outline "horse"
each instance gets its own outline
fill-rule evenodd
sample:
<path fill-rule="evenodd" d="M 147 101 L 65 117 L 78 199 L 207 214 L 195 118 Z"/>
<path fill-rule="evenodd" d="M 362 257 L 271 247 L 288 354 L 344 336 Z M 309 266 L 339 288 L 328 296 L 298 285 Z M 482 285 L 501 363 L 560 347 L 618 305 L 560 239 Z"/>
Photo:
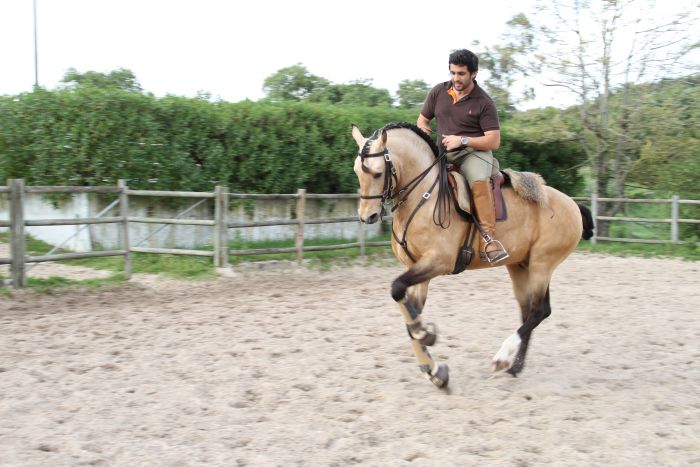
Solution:
<path fill-rule="evenodd" d="M 421 372 L 438 388 L 446 388 L 449 381 L 449 366 L 433 359 L 427 348 L 436 342 L 437 332 L 434 323 L 423 323 L 422 316 L 430 281 L 437 276 L 464 271 L 465 253 L 472 253 L 468 245 L 473 239 L 474 220 L 460 216 L 447 181 L 446 161 L 431 138 L 416 126 L 408 123 L 393 123 L 380 128 L 366 139 L 356 125 L 352 125 L 352 135 L 359 148 L 353 167 L 360 183 L 359 217 L 361 222 L 371 224 L 381 221 L 386 212 L 384 204 L 393 201 L 392 236 L 391 244 L 394 255 L 408 269 L 391 283 L 391 296 L 399 305 Z M 532 331 L 551 314 L 549 285 L 554 270 L 575 249 L 581 238 L 590 238 L 594 227 L 590 211 L 559 191 L 546 185 L 538 174 L 505 170 L 511 181 L 501 189 L 507 212 L 507 219 L 497 223 L 496 236 L 511 256 L 494 266 L 478 254 L 473 255 L 465 269 L 471 270 L 503 266 L 507 268 L 521 313 L 521 324 L 512 335 L 505 339 L 492 361 L 494 371 L 510 373 L 514 377 L 522 371 Z"/>

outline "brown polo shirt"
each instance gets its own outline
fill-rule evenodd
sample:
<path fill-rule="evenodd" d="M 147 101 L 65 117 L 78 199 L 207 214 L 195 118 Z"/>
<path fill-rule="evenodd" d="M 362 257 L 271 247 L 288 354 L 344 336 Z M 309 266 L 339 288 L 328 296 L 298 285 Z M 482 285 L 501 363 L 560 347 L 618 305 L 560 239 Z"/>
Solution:
<path fill-rule="evenodd" d="M 498 116 L 495 104 L 488 94 L 475 82 L 475 86 L 469 95 L 455 102 L 451 85 L 451 80 L 437 85 L 430 91 L 424 103 L 421 114 L 428 119 L 437 118 L 437 131 L 439 135 L 454 135 L 474 137 L 483 136 L 486 131 L 499 130 L 500 128 Z"/>

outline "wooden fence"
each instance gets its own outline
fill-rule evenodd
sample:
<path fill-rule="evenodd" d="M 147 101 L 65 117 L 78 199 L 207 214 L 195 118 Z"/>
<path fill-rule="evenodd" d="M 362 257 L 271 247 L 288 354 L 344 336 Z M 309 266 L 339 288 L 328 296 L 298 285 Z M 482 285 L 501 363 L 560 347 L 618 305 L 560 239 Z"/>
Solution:
<path fill-rule="evenodd" d="M 595 195 L 588 197 L 574 197 L 573 199 L 577 201 L 582 201 L 590 203 L 591 212 L 597 226 L 600 221 L 615 222 L 637 222 L 670 224 L 669 239 L 646 239 L 611 237 L 602 237 L 595 235 L 591 238 L 591 243 L 595 243 L 598 241 L 607 241 L 637 243 L 660 244 L 677 244 L 686 243 L 679 239 L 679 224 L 700 224 L 700 219 L 694 219 L 680 218 L 680 205 L 695 205 L 700 206 L 700 200 L 682 200 L 676 194 L 670 199 L 639 199 L 617 198 L 600 198 Z M 658 204 L 663 204 L 670 205 L 670 217 L 658 218 L 634 217 L 622 217 L 602 216 L 598 215 L 601 203 Z"/>
<path fill-rule="evenodd" d="M 358 199 L 358 194 L 310 194 L 301 188 L 296 194 L 243 194 L 229 193 L 227 187 L 217 186 L 213 192 L 186 192 L 143 190 L 130 190 L 122 179 L 116 187 L 25 186 L 22 179 L 12 179 L 7 186 L 0 186 L 0 194 L 8 193 L 10 202 L 10 217 L 8 221 L 0 221 L 0 227 L 10 227 L 10 258 L 0 258 L 0 264 L 10 264 L 10 280 L 0 281 L 0 285 L 12 284 L 15 289 L 26 285 L 26 264 L 92 257 L 123 256 L 126 278 L 131 277 L 131 253 L 173 254 L 212 257 L 215 267 L 226 267 L 230 256 L 296 253 L 297 260 L 302 260 L 304 252 L 356 248 L 364 255 L 366 247 L 389 246 L 390 241 L 365 242 L 363 225 L 360 225 L 358 238 L 356 242 L 322 246 L 304 246 L 304 225 L 350 222 L 358 222 L 357 216 L 347 217 L 307 219 L 305 215 L 306 201 L 310 199 Z M 670 199 L 632 199 L 600 198 L 593 196 L 574 200 L 589 202 L 595 221 L 670 223 L 670 239 L 645 240 L 641 239 L 594 237 L 590 241 L 613 241 L 647 243 L 684 243 L 679 240 L 679 223 L 700 224 L 700 219 L 679 219 L 679 205 L 700 205 L 699 200 L 682 200 L 675 196 Z M 118 223 L 122 233 L 121 248 L 112 250 L 27 256 L 25 243 L 25 226 L 83 225 Z M 118 196 L 119 216 L 107 217 L 33 220 L 25 219 L 24 198 L 26 193 L 110 193 Z M 129 235 L 129 223 L 149 223 L 211 226 L 213 231 L 213 250 L 198 250 L 138 247 L 130 244 Z M 129 200 L 132 196 L 213 199 L 215 204 L 214 219 L 205 220 L 139 217 L 129 216 Z M 229 250 L 228 245 L 228 229 L 285 225 L 296 225 L 295 247 L 239 250 Z M 237 222 L 228 222 L 228 201 L 233 200 L 296 200 L 296 219 Z M 671 217 L 665 218 L 606 217 L 598 215 L 601 202 L 671 204 Z"/>
<path fill-rule="evenodd" d="M 212 257 L 215 267 L 224 267 L 228 265 L 229 256 L 236 256 L 287 253 L 295 253 L 298 260 L 302 261 L 304 252 L 356 248 L 364 255 L 365 248 L 391 245 L 388 241 L 371 242 L 365 241 L 364 230 L 361 224 L 357 242 L 320 246 L 304 245 L 304 225 L 352 222 L 358 222 L 357 216 L 347 217 L 307 219 L 305 215 L 306 199 L 358 199 L 358 194 L 309 194 L 301 188 L 296 194 L 243 194 L 229 193 L 227 187 L 217 186 L 213 192 L 186 192 L 143 190 L 130 190 L 122 179 L 116 187 L 25 186 L 22 179 L 11 179 L 7 186 L 0 186 L 0 194 L 9 192 L 10 206 L 10 220 L 0 222 L 0 227 L 10 227 L 10 258 L 0 258 L 0 264 L 10 264 L 10 280 L 0 281 L 0 285 L 11 285 L 16 288 L 26 286 L 26 264 L 31 263 L 95 257 L 124 256 L 124 271 L 127 278 L 131 278 L 131 253 L 173 254 Z M 74 253 L 50 254 L 39 256 L 27 256 L 25 242 L 25 226 L 83 225 L 119 223 L 122 234 L 121 248 L 112 250 Z M 119 216 L 109 217 L 31 220 L 25 219 L 24 198 L 26 193 L 103 193 L 119 195 Z M 211 226 L 213 231 L 213 250 L 199 250 L 139 247 L 130 244 L 129 223 L 148 223 Z M 129 199 L 134 196 L 145 197 L 214 199 L 214 219 L 206 220 L 141 217 L 129 216 Z M 295 247 L 240 250 L 229 250 L 228 245 L 228 232 L 230 228 L 296 225 Z M 237 222 L 228 222 L 228 206 L 231 199 L 248 200 L 296 200 L 296 219 Z"/>

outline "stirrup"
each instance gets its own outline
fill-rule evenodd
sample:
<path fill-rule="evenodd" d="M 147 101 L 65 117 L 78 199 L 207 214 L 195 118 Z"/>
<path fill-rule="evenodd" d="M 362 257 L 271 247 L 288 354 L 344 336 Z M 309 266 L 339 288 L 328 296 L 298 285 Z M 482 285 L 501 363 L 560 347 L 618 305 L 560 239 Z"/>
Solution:
<path fill-rule="evenodd" d="M 490 264 L 496 264 L 510 257 L 500 241 L 490 238 L 485 238 L 486 242 L 485 242 L 483 250 L 483 255 Z M 498 248 L 489 252 L 487 249 L 490 245 L 494 245 Z"/>

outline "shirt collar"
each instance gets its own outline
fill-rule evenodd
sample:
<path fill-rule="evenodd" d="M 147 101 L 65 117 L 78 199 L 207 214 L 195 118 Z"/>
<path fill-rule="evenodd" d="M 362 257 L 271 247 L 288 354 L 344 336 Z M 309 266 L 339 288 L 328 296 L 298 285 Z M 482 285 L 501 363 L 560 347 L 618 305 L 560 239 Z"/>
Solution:
<path fill-rule="evenodd" d="M 447 89 L 448 94 L 452 97 L 453 103 L 454 104 L 458 103 L 457 102 L 457 97 L 452 85 L 450 83 L 448 90 Z M 471 92 L 466 96 L 463 98 L 466 99 L 476 95 L 477 89 L 479 88 L 478 84 L 476 80 L 474 80 L 474 85 L 475 85 Z"/>

